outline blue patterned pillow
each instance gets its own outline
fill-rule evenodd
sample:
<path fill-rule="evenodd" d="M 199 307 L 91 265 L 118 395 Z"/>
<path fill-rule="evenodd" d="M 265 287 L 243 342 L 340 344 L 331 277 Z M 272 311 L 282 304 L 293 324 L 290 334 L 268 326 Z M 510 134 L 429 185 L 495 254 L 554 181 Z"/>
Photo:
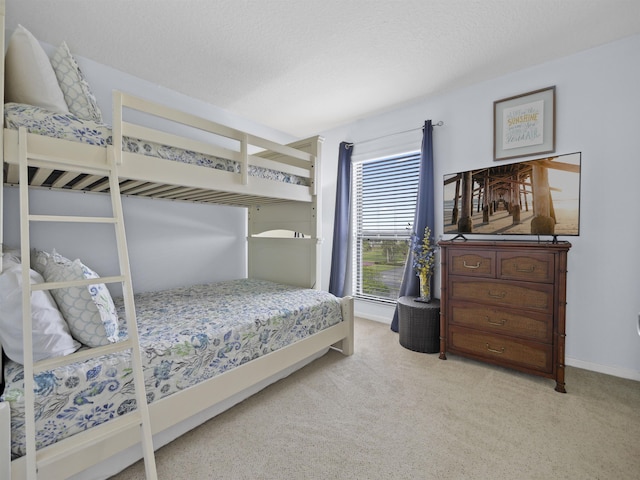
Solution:
<path fill-rule="evenodd" d="M 51 59 L 51 64 L 53 68 L 65 101 L 71 113 L 82 119 L 102 123 L 102 114 L 95 98 L 86 79 L 82 73 L 75 59 L 70 52 L 66 43 L 64 41 L 54 53 Z"/>
<path fill-rule="evenodd" d="M 51 290 L 51 293 L 64 317 L 74 338 L 87 346 L 94 347 L 106 345 L 118 341 L 118 321 L 115 306 L 107 287 L 103 284 L 94 284 L 87 287 L 70 287 Z M 99 276 L 77 259 L 72 261 L 54 251 L 50 254 L 40 251 L 36 252 L 33 268 L 44 276 L 45 282 L 69 281 L 93 278 L 99 278 Z"/>

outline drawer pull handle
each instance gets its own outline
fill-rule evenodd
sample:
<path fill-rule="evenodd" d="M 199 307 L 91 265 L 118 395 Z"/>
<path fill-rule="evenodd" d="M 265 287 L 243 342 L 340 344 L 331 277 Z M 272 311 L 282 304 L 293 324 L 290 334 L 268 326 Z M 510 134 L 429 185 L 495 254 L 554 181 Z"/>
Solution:
<path fill-rule="evenodd" d="M 501 321 L 492 321 L 487 315 L 487 323 L 491 325 L 498 326 L 504 326 L 506 322 L 506 320 L 504 319 L 499 320 Z"/>
<path fill-rule="evenodd" d="M 486 345 L 487 350 L 493 353 L 502 354 L 504 353 L 505 349 L 503 346 L 500 350 L 499 350 L 491 348 L 489 344 L 488 343 L 484 344 Z"/>
<path fill-rule="evenodd" d="M 531 265 L 525 268 L 526 267 L 519 267 L 518 264 L 515 264 L 515 269 L 517 272 L 526 273 L 533 273 L 535 270 L 535 266 L 533 265 Z"/>
<path fill-rule="evenodd" d="M 476 269 L 480 267 L 481 263 L 479 260 L 476 264 L 477 265 L 468 265 L 466 262 L 466 260 L 463 260 L 463 265 L 465 268 L 472 269 Z"/>
<path fill-rule="evenodd" d="M 490 291 L 488 291 L 488 296 L 492 297 L 493 298 L 502 299 L 506 296 L 506 292 L 494 293 L 493 293 Z"/>

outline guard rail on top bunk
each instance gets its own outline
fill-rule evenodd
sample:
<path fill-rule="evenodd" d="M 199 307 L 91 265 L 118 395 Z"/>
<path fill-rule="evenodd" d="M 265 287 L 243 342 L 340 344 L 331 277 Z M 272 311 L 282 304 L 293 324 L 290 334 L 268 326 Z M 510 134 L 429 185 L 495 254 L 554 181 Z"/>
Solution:
<path fill-rule="evenodd" d="M 118 148 L 113 149 L 117 159 L 122 194 L 137 195 L 191 201 L 247 206 L 288 201 L 313 202 L 318 192 L 317 186 L 319 145 L 323 139 L 318 136 L 296 142 L 290 145 L 283 145 L 188 113 L 117 91 L 113 95 L 113 145 L 121 145 L 129 137 L 185 151 L 196 152 L 239 164 L 239 172 L 208 168 L 131 152 Z M 52 176 L 53 170 L 44 160 L 64 159 L 67 164 L 72 159 L 84 166 L 94 163 L 102 166 L 107 160 L 107 148 L 32 134 L 28 134 L 30 154 L 43 158 L 42 171 L 32 174 L 31 186 L 102 192 L 108 190 L 108 181 L 92 177 L 80 179 L 72 174 Z M 8 165 L 6 183 L 17 184 L 17 130 L 5 129 L 4 157 Z M 249 170 L 251 166 L 279 172 L 288 177 L 294 176 L 305 180 L 306 185 L 250 176 Z M 123 119 L 126 112 L 137 119 L 149 119 L 160 127 L 152 128 Z"/>

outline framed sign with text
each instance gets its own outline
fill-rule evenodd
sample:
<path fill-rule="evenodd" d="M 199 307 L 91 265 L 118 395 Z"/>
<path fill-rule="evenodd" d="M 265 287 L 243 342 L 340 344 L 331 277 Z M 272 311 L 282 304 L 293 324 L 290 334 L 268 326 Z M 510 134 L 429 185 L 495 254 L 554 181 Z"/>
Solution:
<path fill-rule="evenodd" d="M 555 86 L 550 87 L 503 99 L 494 102 L 494 160 L 501 160 L 531 155 L 555 152 Z"/>

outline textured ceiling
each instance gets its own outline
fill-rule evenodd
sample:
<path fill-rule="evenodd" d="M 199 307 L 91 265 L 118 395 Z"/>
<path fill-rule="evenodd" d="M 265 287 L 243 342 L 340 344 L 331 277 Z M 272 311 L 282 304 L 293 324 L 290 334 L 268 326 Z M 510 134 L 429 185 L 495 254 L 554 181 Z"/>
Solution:
<path fill-rule="evenodd" d="M 55 45 L 65 39 L 74 53 L 182 93 L 298 137 L 312 135 L 416 99 L 458 88 L 629 36 L 640 32 L 640 0 L 133 0 L 6 0 L 6 26 L 11 32 L 20 22 L 42 41 Z"/>

